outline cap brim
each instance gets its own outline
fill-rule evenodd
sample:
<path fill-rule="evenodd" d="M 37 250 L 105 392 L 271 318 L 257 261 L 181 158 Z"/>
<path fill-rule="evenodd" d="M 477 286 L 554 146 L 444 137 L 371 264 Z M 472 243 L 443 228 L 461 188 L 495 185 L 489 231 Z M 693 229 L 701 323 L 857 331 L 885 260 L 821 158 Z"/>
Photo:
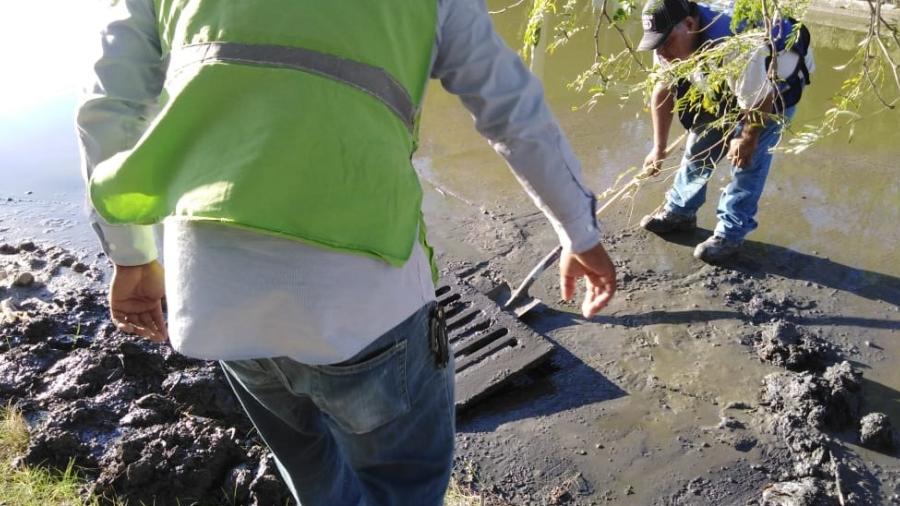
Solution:
<path fill-rule="evenodd" d="M 650 32 L 645 31 L 637 47 L 637 51 L 645 51 L 654 50 L 663 45 L 671 30 L 664 33 Z"/>

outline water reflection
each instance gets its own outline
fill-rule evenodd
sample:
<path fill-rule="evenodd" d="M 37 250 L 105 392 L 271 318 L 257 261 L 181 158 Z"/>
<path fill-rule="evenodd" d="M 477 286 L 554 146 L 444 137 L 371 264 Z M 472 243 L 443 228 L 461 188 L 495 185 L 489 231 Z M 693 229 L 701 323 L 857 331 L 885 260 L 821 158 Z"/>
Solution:
<path fill-rule="evenodd" d="M 895 224 L 900 216 L 900 194 L 893 168 L 900 153 L 900 134 L 897 130 L 897 112 L 877 115 L 861 123 L 851 144 L 842 133 L 799 155 L 779 155 L 774 164 L 759 213 L 760 228 L 751 236 L 753 240 L 827 257 L 844 264 L 900 276 L 893 250 L 898 244 L 898 231 Z M 543 74 L 546 96 L 582 163 L 587 184 L 598 192 L 610 186 L 621 172 L 640 163 L 652 145 L 649 117 L 636 100 L 622 105 L 615 96 L 602 100 L 590 111 L 572 109 L 582 105 L 587 97 L 570 89 L 567 84 L 590 63 L 594 49 L 589 29 L 577 35 L 546 62 Z M 439 185 L 479 205 L 501 204 L 525 212 L 530 205 L 500 159 L 473 130 L 470 118 L 455 99 L 433 84 L 427 96 L 419 162 L 430 164 L 431 176 Z M 793 125 L 797 129 L 821 116 L 844 78 L 831 68 L 846 62 L 861 35 L 824 25 L 812 25 L 817 67 L 812 86 L 806 90 Z M 605 220 L 613 226 L 633 226 L 642 215 L 659 205 L 667 183 L 649 186 Z M 512 47 L 519 47 L 523 12 L 509 12 L 494 17 L 498 30 Z M 710 227 L 715 223 L 715 205 L 708 204 L 701 211 L 700 224 Z M 728 183 L 727 171 L 722 169 L 710 184 L 711 194 Z M 602 44 L 616 49 L 621 44 L 614 31 L 603 32 Z M 503 2 L 489 2 L 492 8 L 501 8 Z M 850 248 L 850 244 L 866 244 L 865 248 Z M 679 135 L 680 126 L 673 128 L 672 137 Z"/>
<path fill-rule="evenodd" d="M 32 0 L 25 2 L 4 2 L 4 14 L 0 19 L 0 47 L 4 48 L 4 70 L 0 85 L 0 197 L 19 197 L 31 190 L 35 197 L 77 199 L 82 191 L 74 129 L 75 94 L 78 87 L 84 83 L 101 43 L 98 27 L 101 19 L 98 15 L 109 2 L 104 0 L 65 2 L 54 0 Z"/>
<path fill-rule="evenodd" d="M 47 101 L 20 113 L 0 118 L 0 197 L 20 197 L 31 191 L 35 197 L 79 199 L 83 189 L 79 168 L 79 157 L 75 134 L 74 121 L 75 95 L 65 95 Z"/>

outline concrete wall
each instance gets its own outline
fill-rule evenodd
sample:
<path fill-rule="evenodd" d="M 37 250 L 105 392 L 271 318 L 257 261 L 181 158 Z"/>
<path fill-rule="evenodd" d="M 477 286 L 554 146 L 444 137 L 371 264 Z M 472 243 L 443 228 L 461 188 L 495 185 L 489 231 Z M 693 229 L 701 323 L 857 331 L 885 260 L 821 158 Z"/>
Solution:
<path fill-rule="evenodd" d="M 817 24 L 852 30 L 868 30 L 870 15 L 870 5 L 864 0 L 813 0 L 806 15 L 806 21 L 812 24 Z M 888 22 L 897 23 L 900 19 L 900 0 L 883 0 L 882 15 Z"/>

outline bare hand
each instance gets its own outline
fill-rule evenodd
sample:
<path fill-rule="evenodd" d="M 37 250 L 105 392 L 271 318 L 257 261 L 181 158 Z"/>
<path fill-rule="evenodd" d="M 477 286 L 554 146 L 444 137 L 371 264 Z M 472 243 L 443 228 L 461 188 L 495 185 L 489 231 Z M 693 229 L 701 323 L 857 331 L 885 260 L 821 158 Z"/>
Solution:
<path fill-rule="evenodd" d="M 664 148 L 659 148 L 655 147 L 645 158 L 643 166 L 644 172 L 649 176 L 654 176 L 658 175 L 666 158 L 666 153 Z"/>
<path fill-rule="evenodd" d="M 749 168 L 752 158 L 753 153 L 756 148 L 757 142 L 755 138 L 739 136 L 729 140 L 729 149 L 727 155 L 729 162 L 735 167 L 743 169 Z"/>
<path fill-rule="evenodd" d="M 110 288 L 109 301 L 112 321 L 118 329 L 124 332 L 137 334 L 156 342 L 165 342 L 168 338 L 166 326 L 162 311 L 162 299 L 165 295 L 164 274 L 163 267 L 156 261 L 138 266 L 124 266 L 116 265 Z"/>
<path fill-rule="evenodd" d="M 560 258 L 560 270 L 561 294 L 564 300 L 570 300 L 574 296 L 577 279 L 583 275 L 586 279 L 586 289 L 581 312 L 586 319 L 593 316 L 609 303 L 616 290 L 616 275 L 614 266 L 603 246 L 599 244 L 578 255 L 564 250 Z"/>

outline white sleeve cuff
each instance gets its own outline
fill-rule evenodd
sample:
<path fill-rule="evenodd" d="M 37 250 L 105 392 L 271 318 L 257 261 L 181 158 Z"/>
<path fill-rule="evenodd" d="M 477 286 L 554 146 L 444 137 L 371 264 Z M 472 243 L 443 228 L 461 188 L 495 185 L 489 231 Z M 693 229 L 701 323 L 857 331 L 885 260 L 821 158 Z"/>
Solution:
<path fill-rule="evenodd" d="M 551 223 L 557 234 L 561 245 L 566 250 L 575 253 L 581 253 L 586 251 L 597 245 L 601 239 L 598 223 L 594 215 L 594 209 L 595 205 L 592 203 L 590 214 L 584 214 L 578 218 L 566 223 L 560 223 L 554 219 L 550 218 Z"/>
<path fill-rule="evenodd" d="M 144 265 L 157 259 L 158 253 L 153 230 L 153 226 L 137 225 L 112 225 L 95 221 L 92 225 L 100 240 L 102 248 L 111 261 L 118 265 L 127 266 Z"/>

